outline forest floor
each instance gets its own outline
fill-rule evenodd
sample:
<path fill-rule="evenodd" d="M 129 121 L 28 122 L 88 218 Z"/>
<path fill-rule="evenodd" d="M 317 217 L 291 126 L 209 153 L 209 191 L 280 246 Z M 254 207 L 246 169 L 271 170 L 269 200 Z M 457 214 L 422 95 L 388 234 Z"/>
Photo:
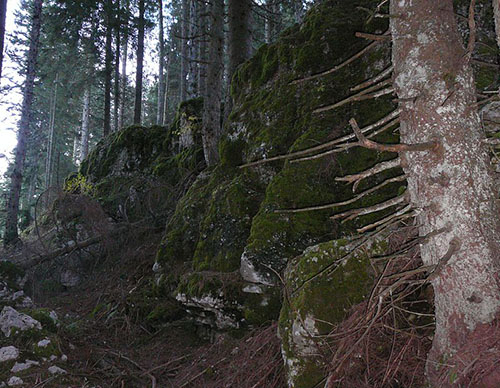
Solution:
<path fill-rule="evenodd" d="M 196 325 L 185 315 L 176 320 L 152 324 L 139 315 L 140 311 L 131 300 L 152 297 L 140 293 L 151 287 L 154 257 L 161 233 L 150 235 L 145 239 L 137 238 L 133 244 L 112 245 L 113 255 L 102 263 L 88 279 L 79 286 L 58 294 L 36 294 L 36 304 L 56 311 L 61 322 L 58 333 L 60 351 L 69 357 L 65 369 L 69 373 L 62 379 L 54 379 L 37 376 L 37 387 L 133 388 L 138 387 L 164 388 L 199 387 L 216 388 L 231 387 L 250 388 L 267 387 L 272 388 L 285 387 L 283 365 L 276 323 L 249 331 L 226 334 L 216 333 Z M 155 304 L 156 300 L 148 300 L 148 304 Z"/>

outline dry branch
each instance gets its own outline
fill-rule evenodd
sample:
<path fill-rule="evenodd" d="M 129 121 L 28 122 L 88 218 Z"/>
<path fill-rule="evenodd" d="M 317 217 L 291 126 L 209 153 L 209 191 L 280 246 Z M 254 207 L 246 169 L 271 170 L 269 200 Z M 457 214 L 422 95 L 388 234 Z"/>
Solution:
<path fill-rule="evenodd" d="M 344 181 L 350 183 L 354 182 L 353 191 L 354 192 L 361 181 L 364 179 L 377 174 L 383 171 L 401 166 L 401 159 L 398 157 L 388 161 L 382 162 L 378 164 L 371 168 L 359 173 L 342 177 L 336 177 L 335 180 L 338 181 Z"/>
<path fill-rule="evenodd" d="M 435 141 L 417 144 L 406 144 L 402 143 L 398 144 L 383 144 L 372 141 L 367 139 L 363 134 L 354 118 L 350 119 L 350 123 L 356 136 L 358 139 L 358 144 L 362 147 L 379 151 L 397 152 L 418 151 L 426 151 L 435 150 L 439 147 L 439 143 Z"/>
<path fill-rule="evenodd" d="M 393 69 L 392 65 L 371 79 L 368 80 L 358 85 L 351 88 L 350 87 L 350 91 L 357 91 L 365 88 L 377 83 L 392 73 Z"/>
<path fill-rule="evenodd" d="M 360 32 L 356 32 L 355 35 L 356 37 L 376 41 L 388 41 L 392 39 L 392 36 L 389 34 L 382 34 L 384 35 L 366 33 Z"/>
<path fill-rule="evenodd" d="M 331 217 L 331 219 L 336 219 L 348 217 L 348 219 L 362 215 L 370 214 L 396 205 L 402 203 L 407 199 L 407 195 L 403 193 L 403 195 L 390 199 L 381 203 L 366 207 L 357 209 L 353 209 L 342 213 L 337 214 Z"/>

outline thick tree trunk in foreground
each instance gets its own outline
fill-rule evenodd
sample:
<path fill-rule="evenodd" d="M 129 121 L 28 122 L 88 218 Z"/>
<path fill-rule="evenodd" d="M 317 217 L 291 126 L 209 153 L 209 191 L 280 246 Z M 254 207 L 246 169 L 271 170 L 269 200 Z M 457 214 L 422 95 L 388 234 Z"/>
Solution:
<path fill-rule="evenodd" d="M 137 60 L 136 75 L 135 103 L 134 108 L 134 124 L 141 124 L 142 108 L 142 99 L 143 77 L 143 69 L 144 47 L 145 23 L 145 5 L 144 0 L 139 0 L 139 9 L 138 32 Z"/>
<path fill-rule="evenodd" d="M 436 329 L 432 349 L 428 357 L 427 372 L 430 383 L 435 387 L 455 387 L 454 383 L 469 384 L 471 374 L 478 372 L 471 386 L 500 387 L 500 373 L 492 360 L 496 363 L 500 354 L 499 334 L 500 290 L 498 277 L 500 252 L 498 212 L 487 150 L 482 141 L 484 137 L 476 107 L 476 90 L 469 59 L 462 45 L 454 15 L 452 0 L 391 1 L 391 30 L 393 41 L 394 85 L 401 103 L 401 141 L 410 144 L 438 141 L 439 147 L 434 151 L 401 153 L 403 167 L 408 177 L 408 188 L 413 206 L 420 210 L 418 221 L 421 236 L 440 231 L 421 246 L 423 265 L 440 265 L 431 278 L 435 293 Z"/>
<path fill-rule="evenodd" d="M 0 78 L 1 80 L 3 65 L 4 50 L 5 32 L 6 19 L 7 5 L 7 0 L 0 0 Z"/>
<path fill-rule="evenodd" d="M 15 152 L 15 159 L 11 178 L 10 191 L 7 206 L 7 214 L 4 241 L 4 245 L 8 245 L 18 239 L 17 221 L 19 210 L 19 203 L 26 153 L 26 143 L 30 132 L 31 110 L 34 94 L 33 92 L 36 73 L 39 44 L 41 21 L 42 6 L 43 0 L 35 0 L 34 5 L 31 24 L 29 50 L 27 55 L 26 78 L 24 89 L 21 116 L 19 124 L 18 141 Z"/>
<path fill-rule="evenodd" d="M 492 0 L 493 5 L 494 17 L 495 24 L 496 36 L 497 45 L 500 47 L 500 0 Z"/>
<path fill-rule="evenodd" d="M 223 29 L 224 23 L 224 0 L 213 0 L 210 9 L 211 26 L 210 31 L 209 56 L 209 62 L 207 71 L 206 90 L 204 101 L 203 123 L 202 134 L 205 159 L 208 166 L 212 166 L 218 162 L 219 158 L 217 147 L 221 132 L 221 110 L 222 88 L 223 59 L 224 41 Z"/>

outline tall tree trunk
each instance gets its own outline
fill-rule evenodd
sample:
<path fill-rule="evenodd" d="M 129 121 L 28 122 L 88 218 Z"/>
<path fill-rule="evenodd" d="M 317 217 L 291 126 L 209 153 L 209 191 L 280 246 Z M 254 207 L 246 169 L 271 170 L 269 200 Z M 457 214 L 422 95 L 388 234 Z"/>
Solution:
<path fill-rule="evenodd" d="M 476 107 L 476 92 L 469 54 L 463 48 L 455 19 L 452 0 L 391 1 L 391 30 L 393 42 L 394 84 L 400 102 L 401 114 L 401 141 L 410 144 L 436 141 L 438 145 L 435 151 L 401 153 L 402 163 L 408 178 L 408 188 L 413 206 L 420 210 L 418 217 L 421 235 L 426 236 L 433 232 L 438 234 L 422 244 L 421 253 L 424 265 L 438 265 L 432 279 L 435 297 L 436 327 L 432 349 L 428 357 L 427 375 L 433 387 L 448 387 L 461 385 L 462 371 L 485 373 L 482 382 L 477 382 L 471 386 L 500 387 L 500 371 L 486 368 L 483 362 L 487 357 L 500 357 L 500 326 L 498 321 L 500 310 L 500 289 L 498 276 L 500 267 L 499 219 L 488 152 L 483 142 L 484 136 Z"/>
<path fill-rule="evenodd" d="M 130 8 L 130 0 L 126 0 L 125 10 L 127 17 L 125 29 L 124 33 L 123 46 L 123 55 L 121 63 L 122 67 L 121 74 L 122 72 L 121 87 L 121 97 L 120 101 L 118 127 L 119 129 L 123 128 L 124 122 L 125 101 L 127 81 L 127 76 L 126 71 L 127 67 L 128 45 L 129 28 L 128 15 Z"/>
<path fill-rule="evenodd" d="M 189 26 L 190 0 L 182 0 L 182 9 L 181 32 L 181 60 L 180 83 L 180 101 L 185 101 L 187 98 L 187 79 L 189 62 L 188 60 Z"/>
<path fill-rule="evenodd" d="M 209 62 L 207 74 L 207 86 L 204 101 L 203 124 L 202 134 L 205 159 L 208 166 L 212 166 L 218 162 L 219 158 L 217 146 L 221 133 L 221 110 L 222 88 L 223 61 L 224 39 L 224 0 L 212 0 L 210 8 L 211 26 L 210 30 L 209 57 Z"/>
<path fill-rule="evenodd" d="M 57 72 L 54 82 L 53 93 L 50 106 L 50 114 L 48 134 L 47 141 L 46 160 L 45 177 L 45 189 L 48 190 L 51 186 L 52 182 L 51 181 L 53 173 L 53 152 L 54 146 L 55 124 L 55 119 L 57 103 L 57 92 L 58 88 L 59 76 Z M 48 199 L 46 204 L 48 204 Z"/>
<path fill-rule="evenodd" d="M 164 97 L 163 112 L 163 126 L 167 126 L 168 124 L 168 111 L 169 93 L 170 71 L 170 56 L 171 55 L 167 54 L 166 63 L 165 87 Z"/>
<path fill-rule="evenodd" d="M 2 76 L 3 63 L 4 51 L 5 31 L 6 23 L 7 1 L 8 0 L 0 0 L 0 80 Z"/>
<path fill-rule="evenodd" d="M 81 140 L 80 155 L 80 162 L 87 158 L 89 149 L 89 134 L 90 111 L 91 89 L 89 85 L 84 91 L 84 95 L 82 115 Z"/>
<path fill-rule="evenodd" d="M 165 54 L 164 35 L 163 12 L 163 0 L 158 0 L 159 10 L 159 14 L 158 18 L 159 22 L 159 60 L 158 83 L 158 91 L 157 114 L 157 118 L 156 122 L 158 126 L 163 124 L 164 111 L 165 89 L 165 76 L 164 72 L 165 64 Z"/>
<path fill-rule="evenodd" d="M 244 62 L 251 57 L 252 49 L 252 14 L 251 10 L 252 4 L 252 0 L 230 0 L 228 9 L 229 19 L 229 28 L 228 51 L 229 55 L 228 78 L 226 93 L 226 100 L 224 110 L 225 110 L 224 119 L 227 119 L 232 109 L 233 102 L 230 93 L 230 88 L 232 79 L 237 68 Z"/>
<path fill-rule="evenodd" d="M 137 60 L 136 73 L 135 103 L 134 108 L 134 124 L 141 124 L 142 108 L 142 99 L 143 77 L 143 68 L 144 46 L 145 24 L 145 5 L 144 0 L 139 0 L 139 9 L 138 32 Z"/>
<path fill-rule="evenodd" d="M 189 33 L 188 60 L 188 80 L 187 99 L 196 97 L 197 85 L 197 68 L 198 64 L 196 60 L 196 45 L 195 40 L 197 39 L 198 31 L 197 20 L 196 20 L 198 4 L 196 0 L 190 0 L 189 27 Z"/>
<path fill-rule="evenodd" d="M 15 159 L 11 178 L 10 189 L 6 212 L 7 214 L 4 241 L 4 245 L 8 245 L 17 240 L 18 236 L 17 224 L 19 209 L 19 203 L 26 153 L 26 142 L 30 134 L 31 112 L 34 94 L 33 92 L 37 66 L 42 9 L 43 0 L 34 0 L 34 3 L 29 41 L 29 48 L 27 57 L 26 78 L 23 95 L 23 100 L 19 125 L 18 140 L 15 152 Z"/>
<path fill-rule="evenodd" d="M 198 21 L 200 26 L 199 33 L 200 37 L 199 44 L 199 52 L 198 59 L 199 57 L 198 76 L 198 95 L 204 96 L 206 92 L 207 58 L 207 42 L 209 38 L 208 36 L 207 9 L 207 4 L 204 2 L 198 3 L 199 15 Z"/>
<path fill-rule="evenodd" d="M 279 33 L 281 28 L 281 10 L 280 3 L 276 0 L 267 0 L 266 5 L 267 13 L 265 23 L 265 29 L 266 43 L 271 43 L 275 40 Z"/>
<path fill-rule="evenodd" d="M 80 164 L 81 145 L 81 141 L 82 135 L 80 127 L 79 129 L 75 131 L 73 145 L 73 149 L 72 158 L 73 164 L 77 166 Z"/>
<path fill-rule="evenodd" d="M 121 98 L 120 93 L 120 65 L 121 33 L 121 27 L 120 4 L 120 0 L 116 0 L 115 5 L 116 9 L 115 38 L 115 44 L 116 46 L 115 51 L 114 74 L 114 104 L 113 127 L 114 131 L 118 131 L 120 129 L 119 124 L 119 107 Z"/>
<path fill-rule="evenodd" d="M 105 80 L 104 103 L 104 111 L 103 134 L 105 136 L 109 135 L 111 127 L 111 94 L 112 74 L 113 68 L 112 63 L 113 59 L 112 50 L 112 18 L 113 20 L 112 11 L 112 0 L 107 0 L 105 5 L 106 25 L 105 54 Z"/>

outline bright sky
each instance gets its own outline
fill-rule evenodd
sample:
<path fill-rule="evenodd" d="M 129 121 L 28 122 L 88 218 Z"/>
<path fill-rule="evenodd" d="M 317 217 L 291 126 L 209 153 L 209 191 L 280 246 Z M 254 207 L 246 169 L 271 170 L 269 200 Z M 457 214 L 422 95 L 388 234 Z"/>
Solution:
<path fill-rule="evenodd" d="M 19 113 L 17 109 L 12 111 L 8 110 L 13 103 L 20 103 L 22 97 L 18 89 L 12 89 L 8 91 L 3 91 L 0 96 L 0 154 L 7 156 L 0 159 L 0 179 L 2 179 L 8 163 L 7 159 L 12 157 L 11 153 L 16 144 L 16 140 L 17 122 L 19 118 Z M 5 47 L 8 51 L 10 49 L 8 39 L 8 35 L 12 34 L 15 28 L 14 15 L 14 10 L 19 7 L 19 0 L 9 0 L 7 6 L 6 34 Z M 13 69 L 13 65 L 8 56 L 5 54 L 3 62 L 2 78 L 0 82 L 2 88 L 10 84 L 9 79 L 19 79 L 17 72 Z"/>

